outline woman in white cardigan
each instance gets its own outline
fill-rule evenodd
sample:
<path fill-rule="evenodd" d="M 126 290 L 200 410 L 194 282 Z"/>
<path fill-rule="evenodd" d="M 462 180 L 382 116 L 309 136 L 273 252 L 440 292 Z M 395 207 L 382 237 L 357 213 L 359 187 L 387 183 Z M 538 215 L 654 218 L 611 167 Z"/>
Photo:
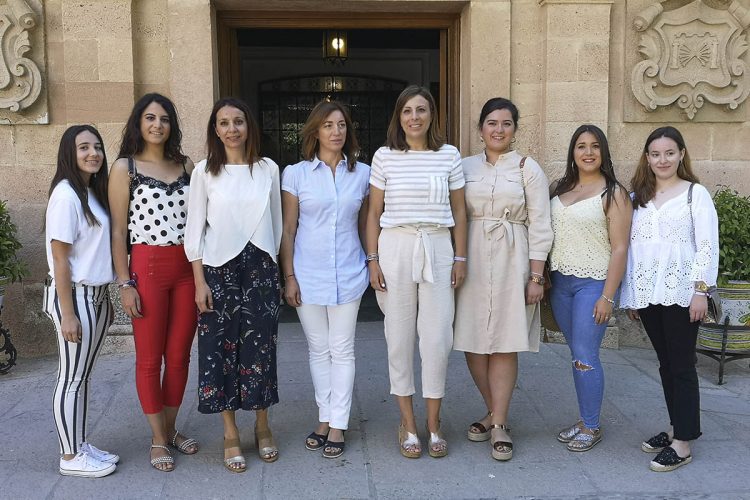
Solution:
<path fill-rule="evenodd" d="M 691 462 L 689 441 L 700 437 L 700 405 L 695 350 L 698 328 L 707 311 L 707 288 L 716 284 L 719 253 L 717 215 L 710 194 L 693 173 L 683 137 L 677 129 L 668 126 L 657 129 L 648 136 L 639 165 L 632 180 L 634 213 L 632 223 L 629 253 L 620 306 L 628 310 L 631 319 L 641 320 L 658 356 L 660 366 L 659 370 L 670 421 L 668 429 L 643 442 L 642 451 L 659 454 L 649 464 L 652 471 L 669 471 Z"/>
<path fill-rule="evenodd" d="M 280 298 L 277 260 L 282 230 L 279 171 L 274 161 L 259 156 L 259 130 L 247 105 L 238 99 L 226 98 L 215 103 L 209 122 L 207 133 L 208 158 L 197 165 L 191 179 L 185 242 L 185 252 L 193 267 L 199 318 L 199 411 L 203 413 L 222 413 L 224 427 L 224 464 L 231 472 L 244 472 L 246 468 L 235 420 L 235 410 L 256 410 L 255 440 L 261 460 L 272 462 L 278 458 L 278 449 L 274 443 L 268 424 L 267 408 L 278 401 L 276 366 L 276 351 Z"/>

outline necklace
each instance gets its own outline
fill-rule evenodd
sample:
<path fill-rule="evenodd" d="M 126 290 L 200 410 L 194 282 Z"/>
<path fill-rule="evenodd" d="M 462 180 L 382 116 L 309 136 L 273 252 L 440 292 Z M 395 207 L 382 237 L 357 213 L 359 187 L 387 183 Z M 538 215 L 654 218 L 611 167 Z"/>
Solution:
<path fill-rule="evenodd" d="M 679 181 L 678 181 L 671 184 L 658 189 L 659 194 L 664 194 L 667 192 L 671 191 L 675 186 L 679 184 Z"/>

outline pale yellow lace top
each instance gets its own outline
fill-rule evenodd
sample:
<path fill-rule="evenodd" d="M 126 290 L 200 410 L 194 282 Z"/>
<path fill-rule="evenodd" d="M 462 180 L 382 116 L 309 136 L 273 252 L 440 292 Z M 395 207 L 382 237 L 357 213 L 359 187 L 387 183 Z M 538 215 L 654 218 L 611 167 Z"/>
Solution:
<path fill-rule="evenodd" d="M 565 207 L 556 195 L 551 201 L 551 216 L 554 235 L 554 240 L 550 255 L 550 269 L 564 274 L 583 278 L 587 277 L 599 280 L 606 280 L 611 251 L 606 218 L 602 203 L 602 196 L 596 195 Z"/>

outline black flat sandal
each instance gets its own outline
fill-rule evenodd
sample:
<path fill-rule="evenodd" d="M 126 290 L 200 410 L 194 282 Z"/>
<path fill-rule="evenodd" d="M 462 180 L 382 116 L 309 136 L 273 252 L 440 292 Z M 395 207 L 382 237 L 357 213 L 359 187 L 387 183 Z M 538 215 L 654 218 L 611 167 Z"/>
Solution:
<path fill-rule="evenodd" d="M 305 441 L 305 446 L 307 450 L 313 451 L 317 451 L 323 448 L 327 440 L 327 434 L 323 435 L 312 432 L 307 437 Z M 310 441 L 314 441 L 316 444 L 310 444 Z"/>
<path fill-rule="evenodd" d="M 335 442 L 326 440 L 323 447 L 323 451 L 322 455 L 326 458 L 332 459 L 340 457 L 344 453 L 345 447 L 345 442 Z"/>
<path fill-rule="evenodd" d="M 680 457 L 671 446 L 666 446 L 650 463 L 650 470 L 657 472 L 665 472 L 674 470 L 683 465 L 690 463 L 692 460 L 691 454 L 686 457 Z"/>
<path fill-rule="evenodd" d="M 666 432 L 662 432 L 641 443 L 641 448 L 643 452 L 650 453 L 658 453 L 662 451 L 665 447 L 670 446 L 672 442 Z"/>

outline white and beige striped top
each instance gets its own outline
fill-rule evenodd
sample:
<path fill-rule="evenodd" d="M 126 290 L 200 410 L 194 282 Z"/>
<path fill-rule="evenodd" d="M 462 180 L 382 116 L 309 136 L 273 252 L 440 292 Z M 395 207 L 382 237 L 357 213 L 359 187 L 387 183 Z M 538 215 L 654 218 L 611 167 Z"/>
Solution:
<path fill-rule="evenodd" d="M 432 224 L 444 227 L 455 226 L 449 199 L 449 191 L 464 188 L 464 181 L 460 153 L 454 146 L 446 144 L 437 151 L 403 151 L 382 147 L 377 150 L 373 156 L 371 168 L 370 184 L 374 187 L 385 191 L 385 208 L 380 220 L 381 228 L 387 228 L 407 225 Z"/>

